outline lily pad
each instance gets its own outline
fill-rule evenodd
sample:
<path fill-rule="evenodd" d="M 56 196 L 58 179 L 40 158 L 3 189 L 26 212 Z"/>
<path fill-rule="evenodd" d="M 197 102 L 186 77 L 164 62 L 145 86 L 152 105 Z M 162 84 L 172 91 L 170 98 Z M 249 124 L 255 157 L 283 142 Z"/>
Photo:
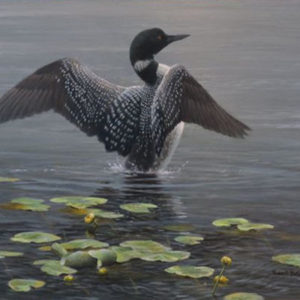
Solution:
<path fill-rule="evenodd" d="M 181 276 L 193 278 L 198 278 L 209 277 L 213 275 L 214 271 L 214 269 L 209 267 L 203 266 L 199 266 L 181 265 L 177 265 L 168 268 L 164 270 L 169 273 L 173 273 Z"/>
<path fill-rule="evenodd" d="M 238 225 L 247 224 L 250 222 L 246 219 L 242 218 L 224 218 L 222 219 L 218 219 L 212 222 L 214 223 L 211 223 L 215 226 L 220 227 L 229 227 L 234 225 Z"/>
<path fill-rule="evenodd" d="M 151 209 L 157 208 L 157 205 L 149 203 L 127 203 L 129 204 L 124 204 L 120 205 L 120 208 L 127 211 L 134 213 L 151 213 Z"/>
<path fill-rule="evenodd" d="M 224 297 L 224 300 L 264 300 L 264 297 L 261 296 L 255 293 L 249 293 L 240 292 L 236 293 L 233 293 L 228 295 Z"/>
<path fill-rule="evenodd" d="M 97 259 L 97 268 L 102 267 L 100 266 L 110 265 L 116 262 L 117 258 L 117 256 L 115 252 L 113 250 L 109 249 L 99 249 L 97 250 L 92 250 L 88 251 L 89 255 Z"/>
<path fill-rule="evenodd" d="M 152 261 L 171 262 L 175 262 L 189 258 L 190 254 L 190 252 L 182 251 L 173 251 L 169 250 L 171 251 L 166 251 L 158 253 L 140 252 L 139 257 L 141 259 L 147 261 Z"/>
<path fill-rule="evenodd" d="M 44 200 L 40 199 L 31 198 L 25 197 L 21 197 L 19 198 L 18 198 L 11 200 L 11 203 L 10 208 L 15 209 L 25 210 L 38 211 L 42 212 L 46 211 L 51 207 L 48 205 L 43 204 Z"/>
<path fill-rule="evenodd" d="M 64 243 L 62 243 L 61 246 L 62 246 L 67 250 L 81 249 L 94 248 L 94 249 L 107 247 L 110 245 L 108 244 L 97 240 L 91 239 L 77 239 Z"/>
<path fill-rule="evenodd" d="M 93 213 L 96 217 L 101 218 L 114 219 L 121 218 L 125 215 L 117 213 L 110 211 L 108 211 L 100 209 L 89 209 L 88 208 L 87 213 Z"/>
<path fill-rule="evenodd" d="M 5 257 L 14 257 L 23 256 L 23 253 L 21 252 L 8 251 L 0 250 L 0 259 L 4 258 Z"/>
<path fill-rule="evenodd" d="M 252 223 L 248 222 L 250 223 L 242 224 L 238 225 L 237 228 L 241 231 L 252 231 L 250 230 L 256 231 L 268 229 L 273 229 L 274 227 L 273 225 L 261 223 Z"/>
<path fill-rule="evenodd" d="M 42 260 L 37 260 L 33 262 L 33 265 L 43 265 L 49 262 L 57 261 L 58 260 L 44 259 Z"/>
<path fill-rule="evenodd" d="M 41 232 L 22 232 L 15 235 L 11 239 L 12 241 L 26 243 L 32 243 L 30 242 L 37 243 L 44 243 L 56 241 L 62 239 L 58 236 L 53 234 Z"/>
<path fill-rule="evenodd" d="M 62 258 L 61 263 L 66 266 L 73 268 L 79 268 L 95 266 L 97 261 L 97 260 L 88 253 L 88 251 L 76 251 Z"/>
<path fill-rule="evenodd" d="M 163 227 L 165 230 L 179 232 L 186 232 L 195 230 L 195 227 L 193 225 L 189 224 L 176 224 L 172 225 L 168 225 Z"/>
<path fill-rule="evenodd" d="M 65 203 L 65 205 L 80 209 L 84 209 L 93 206 L 104 204 L 107 202 L 107 199 L 103 198 L 92 197 L 72 196 L 65 196 L 67 197 L 62 197 L 54 198 L 50 199 L 51 202 L 58 203 Z"/>
<path fill-rule="evenodd" d="M 131 241 L 126 241 L 120 244 L 120 246 L 125 247 L 129 247 L 135 250 L 140 251 L 144 251 L 148 252 L 157 253 L 164 252 L 170 250 L 170 248 L 163 245 L 157 242 L 150 240 L 129 240 Z"/>
<path fill-rule="evenodd" d="M 34 265 L 42 265 L 41 270 L 46 273 L 53 276 L 58 276 L 62 274 L 72 274 L 77 272 L 78 271 L 74 269 L 63 265 L 61 263 L 59 260 L 39 260 L 34 262 Z"/>
<path fill-rule="evenodd" d="M 47 252 L 45 251 L 51 251 L 52 250 L 51 246 L 47 245 L 46 246 L 42 246 L 38 248 L 39 250 Z"/>
<path fill-rule="evenodd" d="M 116 262 L 121 263 L 123 263 L 129 261 L 129 260 L 139 258 L 140 254 L 139 252 L 129 247 L 112 246 L 111 248 L 115 253 L 117 257 L 116 258 Z"/>
<path fill-rule="evenodd" d="M 50 248 L 50 250 L 60 257 L 64 257 L 68 255 L 68 252 L 61 244 L 57 243 L 53 243 Z"/>
<path fill-rule="evenodd" d="M 43 281 L 31 279 L 13 279 L 8 282 L 9 287 L 13 290 L 17 292 L 27 292 L 31 290 L 31 288 L 37 289 L 43 287 L 45 284 L 45 282 Z"/>
<path fill-rule="evenodd" d="M 175 241 L 176 241 L 183 244 L 189 245 L 193 245 L 200 244 L 200 243 L 204 238 L 202 236 L 182 235 L 183 236 L 179 236 L 175 237 Z"/>
<path fill-rule="evenodd" d="M 292 265 L 293 266 L 300 267 L 300 255 L 299 253 L 295 253 L 293 254 L 283 254 L 275 256 L 272 257 L 272 260 L 276 262 L 278 262 L 282 264 Z"/>
<path fill-rule="evenodd" d="M 0 177 L 0 183 L 5 182 L 16 182 L 20 180 L 17 178 L 4 177 Z"/>

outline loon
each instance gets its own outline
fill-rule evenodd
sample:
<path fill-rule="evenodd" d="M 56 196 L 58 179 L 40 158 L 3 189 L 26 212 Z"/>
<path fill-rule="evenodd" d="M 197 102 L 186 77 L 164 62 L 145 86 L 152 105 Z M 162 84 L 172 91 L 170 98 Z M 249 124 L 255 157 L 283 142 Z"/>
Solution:
<path fill-rule="evenodd" d="M 86 66 L 71 58 L 64 58 L 53 62 L 39 69 L 24 79 L 4 94 L 0 99 L 0 123 L 29 116 L 51 110 L 62 115 L 89 136 L 97 136 L 98 140 L 104 144 L 107 151 L 115 151 L 120 155 L 126 157 L 125 167 L 129 169 L 143 172 L 155 170 L 164 166 L 169 162 L 182 134 L 185 123 L 195 123 L 206 129 L 232 137 L 243 138 L 250 128 L 232 116 L 224 110 L 182 65 L 167 66 L 159 63 L 154 59 L 155 55 L 172 42 L 182 40 L 190 35 L 185 34 L 177 35 L 167 35 L 161 28 L 152 28 L 143 31 L 136 35 L 130 46 L 130 61 L 136 74 L 144 81 L 144 85 L 138 86 L 125 87 L 113 84 L 99 77 Z"/>

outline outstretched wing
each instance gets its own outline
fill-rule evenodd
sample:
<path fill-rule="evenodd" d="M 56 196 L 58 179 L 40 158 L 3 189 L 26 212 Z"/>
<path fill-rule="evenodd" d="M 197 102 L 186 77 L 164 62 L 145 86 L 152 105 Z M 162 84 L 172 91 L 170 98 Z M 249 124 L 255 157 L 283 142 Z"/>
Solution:
<path fill-rule="evenodd" d="M 107 81 L 100 78 L 86 67 L 74 59 L 64 58 L 49 64 L 41 68 L 23 80 L 3 95 L 0 99 L 0 123 L 15 119 L 28 117 L 38 113 L 44 112 L 52 109 L 56 112 L 62 115 L 77 126 L 88 135 L 96 135 L 105 119 L 105 113 L 110 103 L 118 97 L 125 88 L 111 84 Z"/>
<path fill-rule="evenodd" d="M 195 123 L 200 125 L 204 128 L 232 137 L 243 138 L 247 133 L 250 128 L 226 112 L 190 74 L 186 70 L 183 66 L 175 65 L 169 69 L 167 73 L 165 74 L 161 83 L 157 90 L 153 104 L 152 116 L 153 139 L 155 142 L 155 149 L 158 156 L 162 149 L 165 139 L 178 123 L 182 121 L 189 123 Z"/>

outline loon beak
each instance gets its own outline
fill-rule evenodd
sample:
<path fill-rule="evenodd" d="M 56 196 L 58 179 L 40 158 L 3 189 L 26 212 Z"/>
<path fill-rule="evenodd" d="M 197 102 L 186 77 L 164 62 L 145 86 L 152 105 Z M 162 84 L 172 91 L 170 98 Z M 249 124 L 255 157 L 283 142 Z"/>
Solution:
<path fill-rule="evenodd" d="M 169 44 L 173 42 L 181 40 L 190 36 L 189 34 L 183 34 L 181 35 L 168 35 L 167 38 L 167 43 Z"/>

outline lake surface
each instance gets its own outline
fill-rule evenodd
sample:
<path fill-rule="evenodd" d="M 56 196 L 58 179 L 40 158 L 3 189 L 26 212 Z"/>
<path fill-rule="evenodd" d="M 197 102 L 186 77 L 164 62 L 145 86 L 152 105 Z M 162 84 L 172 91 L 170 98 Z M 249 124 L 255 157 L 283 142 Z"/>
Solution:
<path fill-rule="evenodd" d="M 142 29 L 157 26 L 172 34 L 190 33 L 191 37 L 168 47 L 158 55 L 157 60 L 167 64 L 183 63 L 190 71 L 210 92 L 219 103 L 252 128 L 250 136 L 244 140 L 234 140 L 191 125 L 187 126 L 180 144 L 167 170 L 156 175 L 138 176 L 123 173 L 119 157 L 114 154 L 108 154 L 95 138 L 89 138 L 60 116 L 51 112 L 30 118 L 0 125 L 0 175 L 20 178 L 20 182 L 0 184 L 0 202 L 4 203 L 16 197 L 25 196 L 46 199 L 66 195 L 81 195 L 107 197 L 109 201 L 105 208 L 120 212 L 119 204 L 130 202 L 150 202 L 159 206 L 156 212 L 146 217 L 136 217 L 130 214 L 112 224 L 101 225 L 95 238 L 114 244 L 130 239 L 150 239 L 169 244 L 175 249 L 191 251 L 191 257 L 186 263 L 220 268 L 219 258 L 225 254 L 233 257 L 233 265 L 226 273 L 231 283 L 217 291 L 217 300 L 234 291 L 256 292 L 271 300 L 294 300 L 300 298 L 300 269 L 277 264 L 270 260 L 274 254 L 300 252 L 300 113 L 300 51 L 300 1 L 263 0 L 243 1 L 226 0 L 154 1 L 121 0 L 101 1 L 55 0 L 51 1 L 9 0 L 0 2 L 0 90 L 1 94 L 39 67 L 60 57 L 72 56 L 87 64 L 98 74 L 113 82 L 128 86 L 141 83 L 129 65 L 128 48 L 134 35 Z M 193 280 L 172 276 L 163 271 L 171 263 L 148 263 L 136 260 L 110 269 L 107 276 L 101 277 L 93 270 L 87 269 L 80 271 L 74 284 L 66 285 L 61 278 L 47 276 L 32 264 L 33 260 L 51 256 L 38 250 L 38 246 L 14 243 L 9 240 L 14 234 L 23 231 L 41 230 L 61 235 L 66 239 L 85 238 L 85 225 L 81 217 L 62 212 L 59 205 L 51 204 L 52 208 L 47 214 L 0 209 L 0 249 L 17 249 L 26 253 L 24 258 L 1 260 L 0 283 L 0 299 L 122 299 L 211 299 L 211 280 Z M 243 217 L 253 221 L 273 224 L 276 228 L 262 233 L 239 234 L 218 229 L 211 224 L 216 218 Z M 195 246 L 181 246 L 172 239 L 179 233 L 164 230 L 164 226 L 171 224 L 193 224 L 196 233 L 202 234 L 206 240 Z M 45 288 L 25 294 L 16 294 L 7 287 L 7 282 L 14 277 L 32 277 L 47 281 Z"/>

